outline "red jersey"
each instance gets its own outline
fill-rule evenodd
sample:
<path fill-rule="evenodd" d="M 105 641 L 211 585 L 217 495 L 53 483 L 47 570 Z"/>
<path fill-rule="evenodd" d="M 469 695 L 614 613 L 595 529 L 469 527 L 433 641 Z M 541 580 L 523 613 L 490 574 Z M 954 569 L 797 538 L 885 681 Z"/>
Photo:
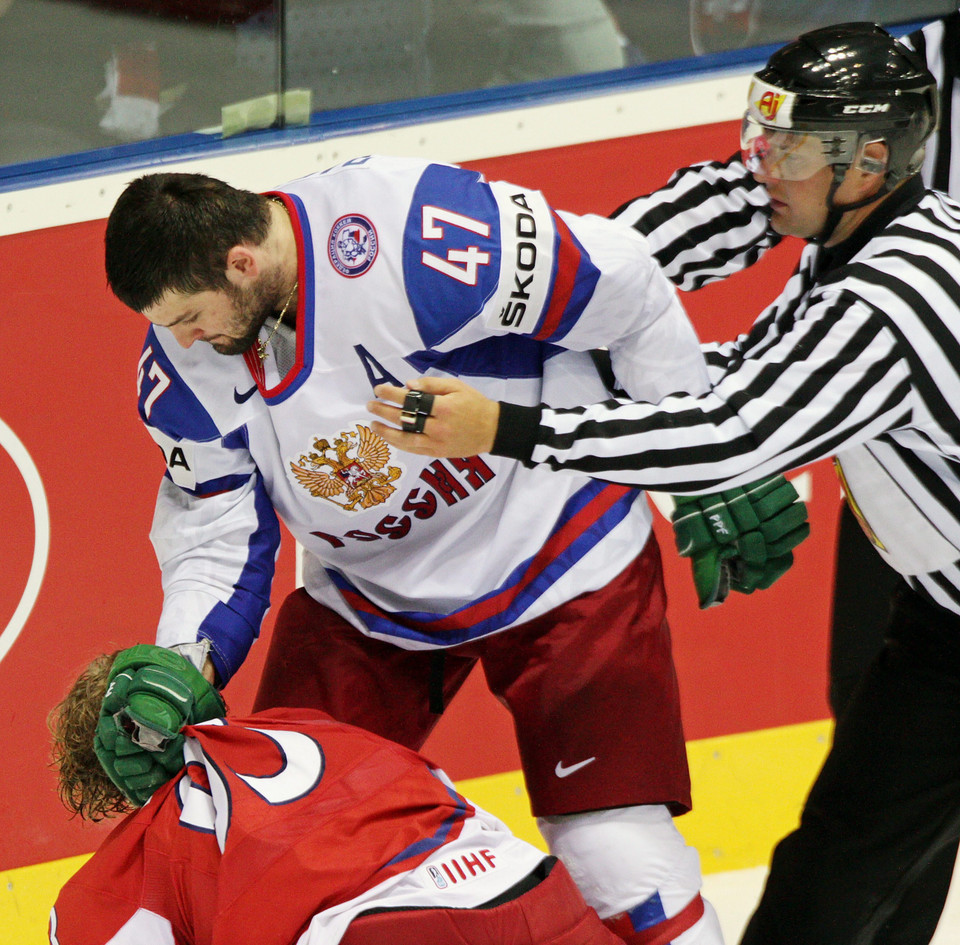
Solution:
<path fill-rule="evenodd" d="M 505 825 L 458 794 L 447 777 L 410 750 L 314 711 L 283 709 L 260 713 L 245 719 L 217 720 L 186 728 L 185 771 L 158 791 L 143 808 L 127 816 L 62 890 L 51 915 L 50 941 L 55 945 L 309 945 L 338 942 L 352 918 L 373 908 L 472 907 L 486 903 L 529 874 L 544 857 L 539 850 L 513 836 Z"/>

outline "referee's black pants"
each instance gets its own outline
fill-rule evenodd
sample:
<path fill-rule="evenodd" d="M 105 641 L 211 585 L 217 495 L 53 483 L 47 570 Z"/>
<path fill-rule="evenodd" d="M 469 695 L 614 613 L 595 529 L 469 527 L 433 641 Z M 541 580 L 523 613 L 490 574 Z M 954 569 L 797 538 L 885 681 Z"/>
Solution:
<path fill-rule="evenodd" d="M 888 929 L 905 898 L 924 894 L 919 885 L 925 872 L 960 836 L 960 619 L 904 588 L 897 592 L 886 642 L 837 724 L 833 745 L 809 795 L 798 828 L 777 845 L 762 898 L 745 931 L 741 945 L 871 945 L 897 942 Z"/>

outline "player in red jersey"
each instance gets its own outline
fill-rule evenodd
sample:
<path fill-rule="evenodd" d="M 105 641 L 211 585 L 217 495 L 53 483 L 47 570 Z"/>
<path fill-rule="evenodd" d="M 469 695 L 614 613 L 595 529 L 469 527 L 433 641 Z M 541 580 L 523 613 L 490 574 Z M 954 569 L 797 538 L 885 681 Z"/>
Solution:
<path fill-rule="evenodd" d="M 315 711 L 276 709 L 243 718 L 203 718 L 223 705 L 204 691 L 199 673 L 192 691 L 169 690 L 195 722 L 174 733 L 157 733 L 157 751 L 180 748 L 183 766 L 138 809 L 123 795 L 100 762 L 94 737 L 101 706 L 123 688 L 131 706 L 116 714 L 119 725 L 136 727 L 138 697 L 156 700 L 159 687 L 156 666 L 115 665 L 116 654 L 94 659 L 53 714 L 54 750 L 65 805 L 89 820 L 131 810 L 60 893 L 51 915 L 51 945 L 254 945 L 362 945 L 372 942 L 545 945 L 609 945 L 618 941 L 585 902 L 561 862 L 514 836 L 503 823 L 459 795 L 445 774 L 413 751 Z"/>

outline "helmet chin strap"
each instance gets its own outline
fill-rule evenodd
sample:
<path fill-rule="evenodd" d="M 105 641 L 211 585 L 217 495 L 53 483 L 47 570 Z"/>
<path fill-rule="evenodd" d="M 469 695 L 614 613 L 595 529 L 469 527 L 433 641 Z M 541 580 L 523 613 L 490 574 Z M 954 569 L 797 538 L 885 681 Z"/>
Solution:
<path fill-rule="evenodd" d="M 876 192 L 858 201 L 847 204 L 837 205 L 834 199 L 836 193 L 843 181 L 847 171 L 851 165 L 834 165 L 834 175 L 826 197 L 826 204 L 828 212 L 824 225 L 819 234 L 810 238 L 811 242 L 823 244 L 827 242 L 833 234 L 844 213 L 863 207 L 875 202 L 888 193 L 892 188 L 889 174 L 885 176 L 882 184 Z"/>

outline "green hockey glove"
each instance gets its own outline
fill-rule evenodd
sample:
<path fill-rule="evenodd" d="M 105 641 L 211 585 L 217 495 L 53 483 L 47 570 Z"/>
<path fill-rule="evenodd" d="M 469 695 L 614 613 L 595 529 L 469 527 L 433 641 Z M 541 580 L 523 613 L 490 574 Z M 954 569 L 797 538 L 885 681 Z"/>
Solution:
<path fill-rule="evenodd" d="M 793 485 L 780 474 L 748 485 L 709 495 L 676 497 L 676 507 L 672 517 L 678 551 L 681 556 L 690 557 L 699 606 L 703 609 L 723 602 L 731 589 L 745 594 L 770 586 L 790 568 L 793 560 L 791 550 L 809 535 L 806 508 Z"/>
<path fill-rule="evenodd" d="M 731 560 L 731 589 L 743 593 L 751 593 L 755 590 L 768 588 L 787 572 L 793 563 L 792 550 L 809 536 L 810 529 L 805 505 L 800 499 L 793 484 L 781 476 L 775 476 L 743 487 L 744 498 L 749 503 L 759 523 L 758 529 L 744 534 L 738 542 L 739 555 Z"/>
<path fill-rule="evenodd" d="M 226 708 L 219 693 L 188 660 L 172 650 L 142 643 L 119 653 L 111 670 L 94 741 L 95 752 L 109 777 L 133 803 L 142 806 L 154 792 L 182 768 L 183 726 L 222 716 Z"/>
<path fill-rule="evenodd" d="M 737 553 L 736 540 L 739 534 L 728 507 L 720 495 L 675 497 L 676 506 L 672 516 L 676 545 L 680 556 L 690 558 L 699 607 L 703 609 L 723 602 L 730 591 L 730 568 L 725 562 Z"/>

